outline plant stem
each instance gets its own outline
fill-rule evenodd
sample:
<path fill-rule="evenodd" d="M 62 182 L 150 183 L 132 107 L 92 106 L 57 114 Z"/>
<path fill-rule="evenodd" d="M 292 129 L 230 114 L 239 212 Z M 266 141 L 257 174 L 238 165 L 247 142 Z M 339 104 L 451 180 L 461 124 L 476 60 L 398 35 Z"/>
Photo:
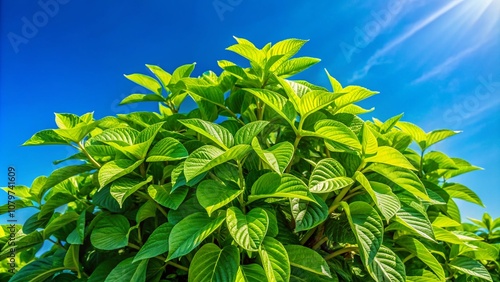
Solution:
<path fill-rule="evenodd" d="M 329 238 L 325 237 L 323 238 L 316 243 L 312 248 L 313 250 L 317 250 L 321 245 L 327 241 L 329 240 L 327 239 Z"/>
<path fill-rule="evenodd" d="M 102 167 L 101 166 L 87 151 L 84 146 L 80 143 L 78 143 L 78 146 L 80 150 L 84 153 L 92 164 L 98 168 Z"/>
<path fill-rule="evenodd" d="M 295 153 L 298 147 L 298 145 L 302 137 L 300 134 L 297 134 L 294 142 L 294 155 L 295 157 Z M 293 163 L 293 156 L 292 159 L 289 164 L 285 171 L 288 172 L 290 171 Z"/>
<path fill-rule="evenodd" d="M 305 244 L 309 238 L 313 235 L 316 230 L 317 227 L 315 227 L 311 229 L 307 231 L 307 232 L 301 240 L 300 243 L 301 245 L 305 245 Z"/>
<path fill-rule="evenodd" d="M 135 193 L 143 198 L 147 200 L 152 200 L 156 205 L 156 206 L 165 217 L 167 217 L 167 211 L 153 199 L 147 194 L 141 191 L 136 191 Z"/>
<path fill-rule="evenodd" d="M 405 263 L 409 260 L 413 258 L 414 257 L 416 256 L 413 254 L 412 254 L 408 255 L 408 256 L 404 258 L 402 262 Z"/>
<path fill-rule="evenodd" d="M 243 172 L 243 166 L 241 162 L 239 161 L 237 161 L 239 177 L 240 187 L 243 192 L 240 194 L 239 199 L 239 200 L 243 213 L 247 212 L 246 211 L 245 203 L 244 198 L 245 182 Z"/>
<path fill-rule="evenodd" d="M 343 188 L 341 191 L 334 200 L 328 211 L 329 214 L 334 212 L 349 190 L 351 188 L 352 184 Z"/>
<path fill-rule="evenodd" d="M 47 238 L 47 240 L 51 242 L 58 247 L 65 251 L 67 251 L 67 249 L 58 242 L 51 239 L 52 238 Z"/>
<path fill-rule="evenodd" d="M 138 246 L 132 243 L 128 243 L 128 247 L 138 250 L 142 249 Z"/>
<path fill-rule="evenodd" d="M 339 255 L 349 252 L 356 251 L 358 250 L 358 247 L 347 247 L 340 249 L 324 257 L 325 260 L 328 260 Z"/>

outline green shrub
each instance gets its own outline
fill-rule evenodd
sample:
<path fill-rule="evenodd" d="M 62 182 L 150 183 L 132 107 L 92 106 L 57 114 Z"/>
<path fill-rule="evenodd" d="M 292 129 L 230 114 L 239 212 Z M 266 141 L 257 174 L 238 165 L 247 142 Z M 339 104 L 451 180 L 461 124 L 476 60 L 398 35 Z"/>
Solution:
<path fill-rule="evenodd" d="M 222 69 L 220 76 L 210 70 L 198 78 L 190 77 L 194 64 L 181 66 L 170 74 L 157 66 L 146 65 L 156 78 L 141 74 L 126 75 L 128 79 L 150 90 L 152 94 L 131 94 L 121 104 L 151 101 L 159 102 L 159 112 L 134 112 L 95 120 L 93 115 L 55 114 L 58 128 L 38 132 L 23 145 L 67 145 L 75 148 L 78 153 L 58 163 L 72 160 L 72 164 L 55 170 L 50 176 L 36 178 L 31 187 L 15 186 L 17 208 L 34 207 L 38 211 L 16 230 L 16 259 L 20 268 L 10 281 L 397 281 L 493 281 L 488 271 L 498 278 L 498 248 L 462 225 L 455 198 L 482 205 L 481 199 L 467 187 L 449 180 L 455 176 L 479 169 L 464 160 L 429 150 L 430 146 L 458 133 L 450 130 L 435 130 L 427 133 L 412 123 L 401 121 L 402 114 L 383 121 L 364 121 L 358 115 L 371 111 L 354 104 L 377 93 L 359 86 L 343 86 L 327 73 L 331 90 L 302 80 L 287 79 L 321 61 L 310 57 L 292 58 L 307 41 L 290 39 L 258 49 L 246 39 L 236 38 L 237 43 L 227 49 L 249 60 L 249 68 L 224 60 L 217 62 Z M 0 255 L 3 279 L 9 277 L 9 229 L 3 226 Z M 181 112 L 181 104 L 191 98 L 198 106 L 193 111 Z M 34 256 L 47 239 L 54 244 L 40 256 Z M 416 150 L 409 147 L 413 141 L 418 145 Z M 5 205 L 0 212 L 9 212 Z"/>

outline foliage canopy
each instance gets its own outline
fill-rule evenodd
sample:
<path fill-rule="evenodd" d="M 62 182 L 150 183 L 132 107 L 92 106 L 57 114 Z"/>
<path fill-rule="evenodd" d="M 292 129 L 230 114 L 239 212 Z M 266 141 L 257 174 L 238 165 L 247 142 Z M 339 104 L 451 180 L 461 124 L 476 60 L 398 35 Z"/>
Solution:
<path fill-rule="evenodd" d="M 33 208 L 38 211 L 23 224 L 16 226 L 16 259 L 21 269 L 13 276 L 9 273 L 9 226 L 0 227 L 0 255 L 2 278 L 14 281 L 300 281 L 499 281 L 499 247 L 500 219 L 492 220 L 490 216 L 463 225 L 455 198 L 482 205 L 481 199 L 468 187 L 451 180 L 458 175 L 480 169 L 464 160 L 430 150 L 433 145 L 458 133 L 450 130 L 424 131 L 416 125 L 401 120 L 402 114 L 386 120 L 362 120 L 359 115 L 372 111 L 355 104 L 378 93 L 359 86 L 343 86 L 326 72 L 331 85 L 328 89 L 307 81 L 288 78 L 320 62 L 314 57 L 293 57 L 307 41 L 290 38 L 259 49 L 248 40 L 236 38 L 237 43 L 227 48 L 250 62 L 246 67 L 226 60 L 218 61 L 220 76 L 209 70 L 199 77 L 191 77 L 195 64 L 182 65 L 169 74 L 158 66 L 146 65 L 153 75 L 132 74 L 125 77 L 148 90 L 151 94 L 131 94 L 120 103 L 159 102 L 159 112 L 135 112 L 95 119 L 91 112 L 81 116 L 63 113 L 56 114 L 57 129 L 42 130 L 34 135 L 23 145 L 65 145 L 75 147 L 77 154 L 54 163 L 71 163 L 36 179 L 30 187 L 18 186 L 14 188 L 16 208 Z M 190 99 L 198 106 L 189 112 L 181 112 L 181 106 Z M 42 254 L 35 255 L 48 239 L 55 244 Z M 8 206 L 1 206 L 0 213 L 8 213 Z M 414 141 L 419 147 L 409 148 Z"/>

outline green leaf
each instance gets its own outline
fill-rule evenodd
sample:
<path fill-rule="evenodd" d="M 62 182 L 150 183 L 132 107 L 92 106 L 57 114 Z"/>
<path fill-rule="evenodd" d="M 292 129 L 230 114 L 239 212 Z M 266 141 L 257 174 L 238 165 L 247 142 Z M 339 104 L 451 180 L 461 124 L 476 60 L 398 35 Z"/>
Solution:
<path fill-rule="evenodd" d="M 287 108 L 291 107 L 293 108 L 292 104 L 287 99 L 276 92 L 264 89 L 255 89 L 245 88 L 244 90 L 255 96 L 272 109 L 279 115 L 283 118 L 294 128 L 295 113 L 291 113 Z"/>
<path fill-rule="evenodd" d="M 307 57 L 301 57 L 297 58 L 294 58 L 284 62 L 275 70 L 275 74 L 280 77 L 285 78 L 292 76 L 307 69 L 312 66 L 320 62 L 321 60 L 317 58 Z"/>
<path fill-rule="evenodd" d="M 440 129 L 442 130 L 434 130 L 426 134 L 426 146 L 429 147 L 432 145 L 437 143 L 445 139 L 455 135 L 459 133 L 461 133 L 461 131 L 455 131 L 444 129 Z"/>
<path fill-rule="evenodd" d="M 253 138 L 257 136 L 269 123 L 268 121 L 255 121 L 247 124 L 240 128 L 236 133 L 234 138 L 235 140 L 235 144 L 251 144 Z"/>
<path fill-rule="evenodd" d="M 385 134 L 391 131 L 391 130 L 403 116 L 403 113 L 400 113 L 402 114 L 390 118 L 383 123 L 380 127 L 380 132 L 381 134 Z"/>
<path fill-rule="evenodd" d="M 372 156 L 377 154 L 378 148 L 378 143 L 376 138 L 370 129 L 366 122 L 363 124 L 362 131 L 362 141 L 361 139 L 362 150 L 363 156 Z"/>
<path fill-rule="evenodd" d="M 260 265 L 256 264 L 250 264 L 246 265 L 241 265 L 239 266 L 237 276 L 235 282 L 261 282 L 266 280 L 267 278 L 265 273 L 263 269 Z"/>
<path fill-rule="evenodd" d="M 174 190 L 171 184 L 157 185 L 150 185 L 148 188 L 148 193 L 156 202 L 165 207 L 175 210 L 180 206 L 188 194 L 189 188 L 185 186 L 180 187 Z"/>
<path fill-rule="evenodd" d="M 238 207 L 232 207 L 227 210 L 226 223 L 229 231 L 236 243 L 246 250 L 251 251 L 258 251 L 259 248 L 267 232 L 269 221 L 268 214 L 261 208 L 255 208 L 251 210 L 245 215 Z"/>
<path fill-rule="evenodd" d="M 136 139 L 140 132 L 132 128 L 112 128 L 105 130 L 101 133 L 91 138 L 90 141 L 98 141 L 106 143 L 112 142 L 121 146 L 132 145 L 134 144 Z"/>
<path fill-rule="evenodd" d="M 342 86 L 335 78 L 331 76 L 327 70 L 326 68 L 325 71 L 329 79 L 330 83 L 332 87 L 332 92 L 338 92 L 342 91 L 343 87 Z"/>
<path fill-rule="evenodd" d="M 345 93 L 335 93 L 335 94 L 325 91 L 318 90 L 314 90 L 309 92 L 302 96 L 299 103 L 298 108 L 301 118 L 305 120 L 309 115 L 317 111 L 327 107 L 337 98 Z"/>
<path fill-rule="evenodd" d="M 157 94 L 145 94 L 135 93 L 137 94 L 132 94 L 124 98 L 120 103 L 120 105 L 124 105 L 129 104 L 141 102 L 161 102 L 165 101 L 165 98 Z"/>
<path fill-rule="evenodd" d="M 62 271 L 67 268 L 63 264 L 63 257 L 58 255 L 54 255 L 52 256 L 38 259 L 24 266 L 20 269 L 11 277 L 10 282 L 22 282 L 29 281 L 38 282 L 44 281 L 52 276 L 57 273 Z"/>
<path fill-rule="evenodd" d="M 146 277 L 148 262 L 148 260 L 142 260 L 138 262 L 133 262 L 133 258 L 127 258 L 119 263 L 109 274 L 106 278 L 105 282 L 123 281 L 146 282 Z"/>
<path fill-rule="evenodd" d="M 345 211 L 351 227 L 355 234 L 363 264 L 367 267 L 373 263 L 380 248 L 383 240 L 383 233 L 384 231 L 381 219 L 376 210 L 370 205 L 364 202 L 357 201 L 348 205 L 346 202 L 340 202 Z"/>
<path fill-rule="evenodd" d="M 146 161 L 149 162 L 175 161 L 187 158 L 189 154 L 184 146 L 177 140 L 171 137 L 166 137 L 155 144 L 148 153 Z"/>
<path fill-rule="evenodd" d="M 466 161 L 462 159 L 458 158 L 451 158 L 457 168 L 453 170 L 449 170 L 443 174 L 445 179 L 449 179 L 462 174 L 473 171 L 478 170 L 482 170 L 482 168 L 472 165 Z"/>
<path fill-rule="evenodd" d="M 282 244 L 277 240 L 271 237 L 265 237 L 265 238 L 259 249 L 259 254 L 261 261 L 263 267 L 268 281 L 275 281 L 279 282 L 283 281 L 289 281 L 290 277 L 290 264 L 288 255 L 286 250 Z"/>
<path fill-rule="evenodd" d="M 254 46 L 246 44 L 235 44 L 225 49 L 236 53 L 256 64 L 262 68 L 263 66 L 263 62 L 265 59 L 265 53 L 258 49 Z"/>
<path fill-rule="evenodd" d="M 402 168 L 387 165 L 383 164 L 373 164 L 369 166 L 369 169 L 381 175 L 400 187 L 423 200 L 430 201 L 425 188 L 420 180 L 416 174 L 409 170 Z"/>
<path fill-rule="evenodd" d="M 40 220 L 45 215 L 51 213 L 57 208 L 68 203 L 77 200 L 74 196 L 67 193 L 56 193 L 49 199 L 43 204 L 39 214 L 38 217 Z"/>
<path fill-rule="evenodd" d="M 188 182 L 196 177 L 201 174 L 208 171 L 216 166 L 227 162 L 231 160 L 240 159 L 250 151 L 250 146 L 245 144 L 244 144 L 234 146 L 225 152 L 218 148 L 214 146 L 208 145 L 203 146 L 191 153 L 184 163 L 184 173 L 185 177 Z"/>
<path fill-rule="evenodd" d="M 294 146 L 290 143 L 285 141 L 285 142 L 278 143 L 264 151 L 260 146 L 258 139 L 255 136 L 252 142 L 252 147 L 259 157 L 273 170 L 280 174 L 284 172 L 293 157 L 294 151 Z"/>
<path fill-rule="evenodd" d="M 90 239 L 93 246 L 98 249 L 105 250 L 113 250 L 118 249 L 124 247 L 128 245 L 128 235 L 130 227 L 130 224 L 127 218 L 122 215 L 110 214 L 99 219 L 92 231 Z"/>
<path fill-rule="evenodd" d="M 70 140 L 76 143 L 77 143 L 83 140 L 86 135 L 87 135 L 93 130 L 97 127 L 98 123 L 97 122 L 93 122 L 91 123 L 81 123 L 76 126 L 72 128 L 58 129 L 54 129 L 53 131 L 57 134 L 62 137 Z"/>
<path fill-rule="evenodd" d="M 156 76 L 163 86 L 165 88 L 167 88 L 169 84 L 172 77 L 172 75 L 165 71 L 160 67 L 155 65 L 150 65 L 146 64 L 146 67 Z"/>
<path fill-rule="evenodd" d="M 196 190 L 196 195 L 200 204 L 205 208 L 209 216 L 218 209 L 223 207 L 232 201 L 237 197 L 243 192 L 236 184 L 228 183 L 228 185 L 212 180 L 203 180 L 198 186 Z"/>
<path fill-rule="evenodd" d="M 128 159 L 119 159 L 112 161 L 108 162 L 99 169 L 98 176 L 100 187 L 100 189 L 117 179 L 134 171 L 138 166 L 142 164 L 144 160 L 133 161 Z"/>
<path fill-rule="evenodd" d="M 149 76 L 141 74 L 131 74 L 129 75 L 124 75 L 126 78 L 151 91 L 159 95 L 161 95 L 161 86 L 159 82 L 155 79 Z"/>
<path fill-rule="evenodd" d="M 366 162 L 379 163 L 405 168 L 409 170 L 416 170 L 416 168 L 406 159 L 402 153 L 395 149 L 391 147 L 385 146 L 379 146 L 378 150 L 376 155 L 369 157 L 365 159 Z"/>
<path fill-rule="evenodd" d="M 55 121 L 57 125 L 60 129 L 64 129 L 73 128 L 82 122 L 79 116 L 74 114 L 68 113 L 55 113 Z"/>
<path fill-rule="evenodd" d="M 27 235 L 19 235 L 19 233 L 16 233 L 15 250 L 19 253 L 32 249 L 38 250 L 41 246 L 44 241 L 45 240 L 40 232 L 35 231 Z M 11 247 L 6 243 L 3 247 L 2 251 L 0 253 L 0 262 L 7 258 L 11 256 Z M 0 226 L 2 230 L 4 229 Z M 10 231 L 9 229 L 5 231 Z"/>
<path fill-rule="evenodd" d="M 309 180 L 309 190 L 313 193 L 327 193 L 344 188 L 345 187 L 352 184 L 354 182 L 350 177 L 345 177 L 346 173 L 344 168 L 342 166 L 337 160 L 331 158 L 327 158 L 319 161 L 313 171 Z"/>
<path fill-rule="evenodd" d="M 134 256 L 133 263 L 134 263 L 140 260 L 151 258 L 162 254 L 167 252 L 169 248 L 169 238 L 171 231 L 174 226 L 171 222 L 167 222 L 157 227 L 149 237 L 145 244 L 141 248 L 138 253 Z"/>
<path fill-rule="evenodd" d="M 330 270 L 330 268 L 324 258 L 320 254 L 313 250 L 307 247 L 300 245 L 286 245 L 285 248 L 287 252 L 291 266 L 297 267 L 312 273 L 318 274 L 323 276 L 332 277 Z"/>
<path fill-rule="evenodd" d="M 272 197 L 287 198 L 297 198 L 315 202 L 314 198 L 305 184 L 298 178 L 292 175 L 284 173 L 283 176 L 273 172 L 265 174 L 258 178 L 252 186 L 251 193 L 248 198 L 250 203 L 259 199 Z"/>
<path fill-rule="evenodd" d="M 443 188 L 449 195 L 452 198 L 460 199 L 469 202 L 476 204 L 483 207 L 485 206 L 477 194 L 469 188 L 461 184 L 455 183 L 447 183 Z"/>
<path fill-rule="evenodd" d="M 111 195 L 114 197 L 119 204 L 121 209 L 125 200 L 139 189 L 153 180 L 153 176 L 150 175 L 146 180 L 135 178 L 123 177 L 114 181 L 111 185 L 110 190 Z"/>
<path fill-rule="evenodd" d="M 435 242 L 435 238 L 433 228 L 424 210 L 419 204 L 415 202 L 411 202 L 410 204 L 402 203 L 401 209 L 397 212 L 396 216 L 396 220 L 400 223 L 413 230 L 422 237 Z"/>
<path fill-rule="evenodd" d="M 423 160 L 424 162 L 424 171 L 428 173 L 439 169 L 444 169 L 448 170 L 451 169 L 453 170 L 458 168 L 455 164 L 453 160 L 442 152 L 433 151 L 426 154 L 425 155 Z"/>
<path fill-rule="evenodd" d="M 457 257 L 448 264 L 452 268 L 468 275 L 476 277 L 483 279 L 487 281 L 493 281 L 487 269 L 479 262 L 470 258 L 466 257 Z"/>
<path fill-rule="evenodd" d="M 85 237 L 86 216 L 86 214 L 84 210 L 79 216 L 77 220 L 77 225 L 75 229 L 68 236 L 66 240 L 69 244 L 75 244 L 79 245 L 83 244 L 83 241 Z"/>
<path fill-rule="evenodd" d="M 426 139 L 427 139 L 426 133 L 419 127 L 413 124 L 408 122 L 398 121 L 395 125 L 402 130 L 404 132 L 410 135 L 414 141 L 418 144 L 421 149 L 424 150 L 428 147 Z"/>
<path fill-rule="evenodd" d="M 194 70 L 196 63 L 191 63 L 193 64 L 187 64 L 177 67 L 172 74 L 169 85 L 175 84 L 176 83 L 182 78 L 184 78 L 189 77 L 193 70 Z"/>
<path fill-rule="evenodd" d="M 47 130 L 43 130 L 35 134 L 29 139 L 24 143 L 22 144 L 23 146 L 44 145 L 68 145 L 70 144 L 70 140 L 59 135 L 54 131 L 54 130 L 51 129 Z"/>
<path fill-rule="evenodd" d="M 47 225 L 43 231 L 43 238 L 48 239 L 53 233 L 71 223 L 79 218 L 79 215 L 75 212 L 67 212 L 55 218 Z"/>
<path fill-rule="evenodd" d="M 326 220 L 328 216 L 328 207 L 323 199 L 317 195 L 313 195 L 317 203 L 302 200 L 298 198 L 294 198 L 290 199 L 291 212 L 293 217 L 295 221 L 295 230 L 296 232 L 308 230 L 317 226 Z"/>
<path fill-rule="evenodd" d="M 341 151 L 339 152 L 348 151 L 360 151 L 362 147 L 357 137 L 353 131 L 348 127 L 342 123 L 337 121 L 331 120 L 319 120 L 315 125 L 315 132 L 303 131 L 302 134 L 304 136 L 308 136 L 317 137 L 325 139 L 326 147 L 331 151 Z"/>
<path fill-rule="evenodd" d="M 185 255 L 192 251 L 195 248 L 224 222 L 225 217 L 225 213 L 221 213 L 217 216 L 213 218 L 209 217 L 205 212 L 197 212 L 186 217 L 176 224 L 171 231 L 169 238 L 169 251 L 167 260 L 171 260 Z"/>
<path fill-rule="evenodd" d="M 68 268 L 77 269 L 80 267 L 79 253 L 80 245 L 70 245 L 68 250 L 64 258 L 64 266 Z"/>
<path fill-rule="evenodd" d="M 234 143 L 234 139 L 230 131 L 223 127 L 217 124 L 209 122 L 199 119 L 186 119 L 178 121 L 187 127 L 206 137 L 222 148 L 226 150 L 231 147 L 232 147 Z"/>
<path fill-rule="evenodd" d="M 235 281 L 240 263 L 240 255 L 237 247 L 230 245 L 221 249 L 215 244 L 211 243 L 207 243 L 198 250 L 192 260 L 189 268 L 188 281 L 199 281 L 216 282 Z"/>
<path fill-rule="evenodd" d="M 445 281 L 445 273 L 442 266 L 439 262 L 426 247 L 426 246 L 416 239 L 408 236 L 404 236 L 397 239 L 397 243 L 418 258 L 430 268 L 438 277 L 440 281 Z"/>
<path fill-rule="evenodd" d="M 42 217 L 38 218 L 39 213 L 37 212 L 28 218 L 25 222 L 22 227 L 22 230 L 24 234 L 29 234 L 35 231 L 39 228 L 44 228 L 51 218 L 53 214 L 52 213 L 48 213 Z"/>
<path fill-rule="evenodd" d="M 42 186 L 42 190 L 45 190 L 52 187 L 61 182 L 75 175 L 95 169 L 96 168 L 92 165 L 88 164 L 83 164 L 85 165 L 80 165 L 68 166 L 64 167 L 54 170 L 51 174 L 47 179 L 43 187 Z"/>
<path fill-rule="evenodd" d="M 399 281 L 403 282 L 406 281 L 405 268 L 404 264 L 401 260 L 392 250 L 385 246 L 381 244 L 380 248 L 372 262 L 370 263 L 369 270 L 370 275 L 377 281 Z"/>
<path fill-rule="evenodd" d="M 373 181 L 369 181 L 372 188 L 377 201 L 376 200 L 377 206 L 381 212 L 383 217 L 388 221 L 395 216 L 397 212 L 401 207 L 401 205 L 398 197 L 394 194 L 389 186 L 385 184 Z"/>
<path fill-rule="evenodd" d="M 343 87 L 342 92 L 347 93 L 338 98 L 335 102 L 335 107 L 336 109 L 340 109 L 343 107 L 348 105 L 365 99 L 379 93 L 379 92 L 372 91 L 362 87 L 358 86 L 348 86 L 344 88 Z M 335 93 L 338 91 L 334 91 Z"/>

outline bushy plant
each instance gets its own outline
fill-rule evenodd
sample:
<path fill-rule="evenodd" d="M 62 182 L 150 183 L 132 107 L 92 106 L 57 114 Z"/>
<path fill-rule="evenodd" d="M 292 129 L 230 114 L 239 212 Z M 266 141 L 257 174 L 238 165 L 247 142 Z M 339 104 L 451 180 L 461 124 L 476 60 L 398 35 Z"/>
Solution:
<path fill-rule="evenodd" d="M 23 145 L 65 145 L 75 147 L 77 154 L 55 163 L 71 162 L 50 175 L 36 178 L 30 187 L 14 187 L 16 208 L 34 208 L 38 211 L 22 225 L 16 226 L 16 259 L 20 269 L 11 278 L 9 272 L 9 229 L 4 225 L 1 242 L 2 277 L 14 281 L 351 281 L 492 281 L 489 271 L 498 264 L 498 249 L 469 229 L 461 227 L 460 213 L 454 198 L 482 205 L 476 194 L 465 186 L 449 180 L 456 176 L 479 169 L 464 160 L 430 150 L 431 146 L 458 133 L 449 129 L 426 132 L 398 115 L 385 121 L 361 119 L 358 115 L 371 112 L 354 104 L 377 93 L 359 86 L 343 86 L 326 72 L 332 87 L 328 89 L 307 81 L 288 78 L 320 62 L 317 58 L 304 57 L 292 58 L 307 41 L 288 39 L 259 49 L 248 40 L 236 38 L 237 43 L 227 49 L 247 59 L 250 65 L 240 66 L 227 60 L 217 61 L 222 70 L 219 75 L 209 70 L 199 77 L 190 77 L 195 64 L 182 65 L 170 74 L 158 66 L 146 65 L 155 77 L 139 74 L 125 75 L 128 79 L 149 90 L 152 94 L 131 94 L 121 104 L 159 101 L 159 112 L 134 112 L 95 120 L 92 114 L 55 114 L 58 128 L 38 132 Z M 187 100 L 193 100 L 198 106 L 187 113 L 180 110 Z M 46 241 L 54 243 L 42 253 L 36 255 Z M 8 207 L 3 205 L 0 212 L 7 213 Z"/>

